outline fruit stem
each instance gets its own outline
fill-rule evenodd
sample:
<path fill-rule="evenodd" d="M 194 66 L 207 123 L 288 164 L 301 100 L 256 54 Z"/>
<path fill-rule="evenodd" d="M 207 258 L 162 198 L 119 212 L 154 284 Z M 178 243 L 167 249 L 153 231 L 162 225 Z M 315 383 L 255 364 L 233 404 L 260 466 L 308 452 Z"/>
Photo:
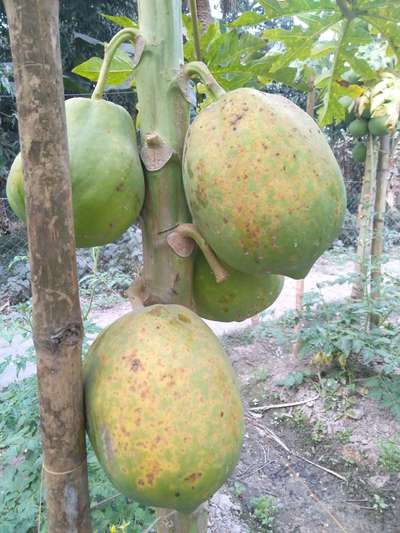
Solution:
<path fill-rule="evenodd" d="M 206 64 L 200 61 L 194 61 L 184 65 L 183 70 L 185 76 L 190 79 L 195 78 L 199 78 L 206 88 L 210 96 L 215 100 L 219 99 L 220 97 L 224 95 L 226 91 L 221 87 L 211 73 Z"/>
<path fill-rule="evenodd" d="M 183 236 L 194 240 L 201 250 L 210 267 L 214 274 L 217 283 L 222 283 L 228 276 L 228 274 L 221 264 L 219 260 L 209 245 L 205 240 L 198 230 L 194 224 L 188 223 L 179 225 L 174 232 L 180 234 Z"/>
<path fill-rule="evenodd" d="M 105 43 L 105 49 L 104 58 L 101 67 L 97 83 L 92 95 L 92 100 L 102 99 L 104 93 L 108 71 L 116 51 L 122 43 L 130 40 L 135 44 L 136 39 L 141 35 L 139 31 L 133 28 L 125 28 L 120 31 L 111 39 L 109 43 Z"/>

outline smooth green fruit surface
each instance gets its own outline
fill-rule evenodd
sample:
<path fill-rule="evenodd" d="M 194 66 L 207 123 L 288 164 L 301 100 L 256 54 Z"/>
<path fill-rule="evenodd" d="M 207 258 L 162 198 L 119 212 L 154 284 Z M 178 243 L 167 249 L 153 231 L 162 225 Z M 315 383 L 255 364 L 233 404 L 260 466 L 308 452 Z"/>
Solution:
<path fill-rule="evenodd" d="M 279 295 L 282 289 L 284 281 L 282 276 L 266 274 L 262 275 L 245 274 L 224 265 L 229 277 L 223 283 L 217 283 L 214 275 L 203 255 L 198 253 L 195 260 L 193 284 L 194 298 L 197 313 L 202 317 L 207 319 L 225 322 L 236 321 L 241 321 L 253 316 L 271 306 Z"/>
<path fill-rule="evenodd" d="M 103 245 L 117 239 L 135 220 L 140 212 L 144 197 L 144 176 L 138 153 L 136 135 L 132 120 L 128 112 L 120 106 L 104 100 L 92 100 L 84 98 L 74 98 L 66 101 L 66 114 L 72 188 L 74 220 L 77 247 L 89 247 Z M 12 208 L 20 219 L 25 219 L 24 184 L 21 154 L 18 154 L 10 170 L 7 185 L 7 197 Z"/>
<path fill-rule="evenodd" d="M 201 503 L 209 498 L 225 481 L 237 463 L 243 438 L 243 410 L 231 365 L 217 337 L 197 315 L 183 306 L 175 305 L 155 305 L 125 315 L 105 329 L 96 340 L 86 356 L 84 370 L 85 403 L 88 434 L 98 459 L 111 481 L 119 491 L 143 504 L 176 509 L 183 512 L 191 512 Z"/>
<path fill-rule="evenodd" d="M 316 259 L 323 253 L 340 231 L 345 211 L 345 190 L 340 169 L 330 148 L 321 131 L 311 117 L 283 96 L 268 94 L 245 88 L 228 93 L 202 111 L 196 118 L 189 129 L 185 142 L 183 170 L 185 191 L 194 222 L 221 260 L 236 270 L 255 274 L 270 273 L 286 275 L 298 279 L 305 277 Z"/>
<path fill-rule="evenodd" d="M 360 137 L 366 135 L 368 132 L 368 121 L 364 119 L 354 119 L 349 125 L 348 129 L 350 134 L 355 137 Z"/>
<path fill-rule="evenodd" d="M 352 151 L 352 155 L 353 159 L 359 162 L 364 162 L 366 158 L 367 148 L 365 144 L 363 143 L 358 143 L 353 147 Z"/>
<path fill-rule="evenodd" d="M 388 134 L 389 133 L 389 129 L 387 128 L 386 123 L 388 118 L 385 114 L 384 116 L 375 117 L 370 119 L 368 122 L 368 128 L 371 134 L 375 136 L 383 136 Z"/>

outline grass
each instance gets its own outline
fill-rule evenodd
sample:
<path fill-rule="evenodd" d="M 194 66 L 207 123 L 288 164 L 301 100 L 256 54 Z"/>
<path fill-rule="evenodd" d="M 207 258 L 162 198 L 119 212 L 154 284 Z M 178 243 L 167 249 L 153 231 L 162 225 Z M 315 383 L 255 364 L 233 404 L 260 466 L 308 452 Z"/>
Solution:
<path fill-rule="evenodd" d="M 250 499 L 250 506 L 252 515 L 258 524 L 262 526 L 264 531 L 268 532 L 273 530 L 273 526 L 275 521 L 275 517 L 277 512 L 277 507 L 275 498 L 268 496 L 260 496 L 258 497 L 254 497 Z"/>
<path fill-rule="evenodd" d="M 400 444 L 398 439 L 397 441 L 390 439 L 380 443 L 379 449 L 380 447 L 379 463 L 387 472 L 396 473 L 400 473 Z"/>

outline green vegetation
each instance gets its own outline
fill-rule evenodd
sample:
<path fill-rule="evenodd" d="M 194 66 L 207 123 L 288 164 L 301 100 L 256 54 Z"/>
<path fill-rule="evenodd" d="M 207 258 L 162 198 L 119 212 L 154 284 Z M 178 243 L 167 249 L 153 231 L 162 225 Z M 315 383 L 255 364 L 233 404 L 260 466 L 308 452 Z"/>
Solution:
<path fill-rule="evenodd" d="M 259 497 L 254 497 L 250 499 L 250 505 L 252 512 L 252 514 L 257 522 L 259 524 L 264 527 L 263 531 L 273 531 L 273 526 L 275 521 L 275 517 L 278 509 L 275 498 L 268 496 L 261 496 Z"/>
<path fill-rule="evenodd" d="M 379 463 L 383 468 L 389 472 L 393 472 L 395 473 L 400 472 L 400 443 L 399 439 L 396 440 L 390 439 L 389 440 L 383 441 L 380 445 L 380 450 Z"/>

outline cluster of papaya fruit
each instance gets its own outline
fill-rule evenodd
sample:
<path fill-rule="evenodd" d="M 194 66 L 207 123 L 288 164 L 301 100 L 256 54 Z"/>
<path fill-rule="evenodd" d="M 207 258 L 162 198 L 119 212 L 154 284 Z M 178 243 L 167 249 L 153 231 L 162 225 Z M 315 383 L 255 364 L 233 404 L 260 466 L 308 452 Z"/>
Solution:
<path fill-rule="evenodd" d="M 351 121 L 348 127 L 348 132 L 355 138 L 359 139 L 365 137 L 369 134 L 375 137 L 380 137 L 389 133 L 389 130 L 386 124 L 387 120 L 387 116 L 368 117 L 368 113 L 366 110 L 362 116 Z M 359 162 L 364 162 L 366 158 L 367 150 L 365 142 L 359 141 L 352 147 L 352 158 Z"/>
<path fill-rule="evenodd" d="M 381 76 L 382 80 L 370 88 L 363 85 L 362 81 L 353 73 L 350 71 L 342 77 L 349 83 L 359 85 L 360 93 L 358 97 L 354 98 L 348 95 L 342 96 L 338 101 L 346 110 L 349 134 L 357 140 L 352 149 L 352 155 L 353 159 L 359 162 L 364 162 L 367 154 L 367 147 L 365 141 L 366 136 L 380 137 L 392 133 L 396 130 L 397 124 L 396 100 L 399 88 L 399 81 L 391 72 L 383 72 Z"/>
<path fill-rule="evenodd" d="M 88 433 L 100 463 L 115 486 L 124 494 L 145 504 L 172 508 L 188 513 L 210 497 L 224 482 L 237 463 L 243 438 L 243 410 L 231 365 L 218 339 L 199 316 L 216 320 L 242 320 L 270 306 L 282 289 L 284 276 L 302 279 L 340 231 L 346 206 L 344 184 L 338 165 L 322 133 L 310 116 L 284 97 L 243 88 L 225 94 L 198 114 L 187 132 L 182 162 L 184 190 L 194 223 L 229 275 L 226 281 L 219 284 L 201 251 L 196 254 L 193 280 L 195 313 L 183 306 L 156 304 L 125 315 L 105 329 L 94 342 L 85 358 L 84 374 L 86 415 Z M 76 243 L 82 247 L 99 246 L 116 239 L 136 220 L 142 208 L 145 192 L 144 174 L 137 147 L 135 129 L 130 115 L 122 107 L 100 99 L 74 98 L 66 102 L 66 110 Z M 19 217 L 26 217 L 21 155 L 12 164 L 7 186 L 8 199 Z"/>

